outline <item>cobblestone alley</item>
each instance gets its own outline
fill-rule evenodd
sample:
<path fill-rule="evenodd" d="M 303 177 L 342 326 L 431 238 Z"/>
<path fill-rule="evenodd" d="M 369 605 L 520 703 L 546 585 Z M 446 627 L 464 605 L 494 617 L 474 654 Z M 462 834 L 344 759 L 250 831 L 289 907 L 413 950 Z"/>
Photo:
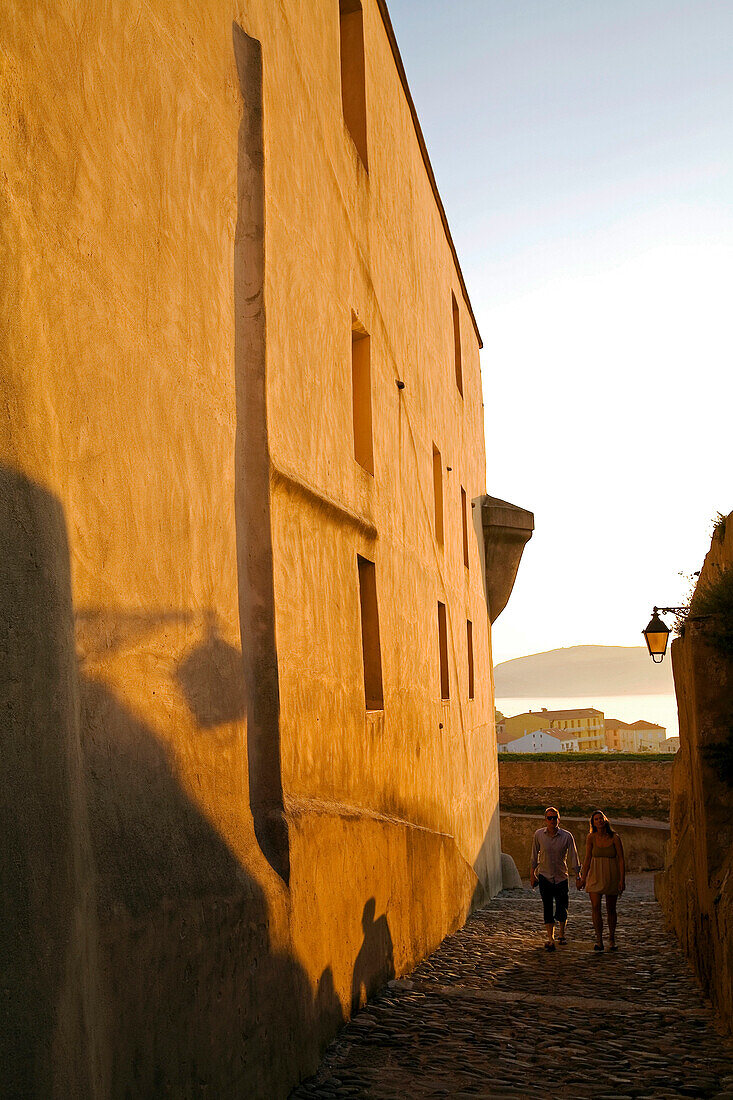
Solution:
<path fill-rule="evenodd" d="M 421 1098 L 434 1097 L 585 1097 L 600 1098 L 696 1096 L 733 1099 L 733 1047 L 714 1027 L 713 1016 L 672 936 L 665 930 L 650 875 L 634 875 L 619 905 L 618 953 L 594 953 L 588 898 L 572 890 L 567 945 L 550 954 L 542 949 L 541 901 L 528 889 L 503 893 L 471 916 L 465 927 L 449 938 L 406 979 L 393 982 L 346 1026 L 329 1048 L 318 1071 L 291 1094 L 299 1100 L 311 1097 Z"/>

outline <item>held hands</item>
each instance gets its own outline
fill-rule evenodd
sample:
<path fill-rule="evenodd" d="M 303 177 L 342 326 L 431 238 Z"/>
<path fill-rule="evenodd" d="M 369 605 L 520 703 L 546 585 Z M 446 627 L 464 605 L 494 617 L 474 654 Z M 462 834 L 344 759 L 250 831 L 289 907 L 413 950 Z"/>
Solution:
<path fill-rule="evenodd" d="M 585 885 L 585 877 L 580 874 L 576 876 L 576 890 L 580 890 L 584 889 Z"/>

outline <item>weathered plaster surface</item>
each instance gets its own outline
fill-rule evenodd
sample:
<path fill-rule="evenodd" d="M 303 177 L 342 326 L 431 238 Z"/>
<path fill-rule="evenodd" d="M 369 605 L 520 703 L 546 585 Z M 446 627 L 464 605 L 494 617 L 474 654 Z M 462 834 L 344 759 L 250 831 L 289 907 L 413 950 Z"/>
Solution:
<path fill-rule="evenodd" d="M 2 1061 L 7 1086 L 37 1096 L 220 1095 L 280 1096 L 308 1069 L 350 1006 L 390 972 L 403 972 L 463 919 L 474 899 L 501 886 L 490 640 L 477 543 L 463 566 L 459 488 L 474 500 L 486 491 L 478 343 L 378 5 L 364 2 L 370 152 L 367 178 L 340 116 L 338 4 L 209 0 L 128 5 L 12 0 L 0 10 L 2 128 L 0 132 L 1 602 L 3 684 L 3 956 Z M 384 715 L 365 715 L 358 622 L 357 553 L 376 561 L 385 694 Z M 352 459 L 349 358 L 353 312 L 371 336 L 375 477 Z M 451 701 L 439 699 L 436 601 L 448 606 Z M 432 444 L 444 456 L 445 548 L 433 540 Z M 463 398 L 454 384 L 451 291 L 461 308 Z M 468 701 L 464 625 L 472 620 L 477 698 Z"/>
<path fill-rule="evenodd" d="M 671 813 L 671 835 L 666 868 L 656 879 L 656 893 L 670 922 L 726 1027 L 733 1032 L 733 789 L 705 756 L 705 750 L 728 739 L 733 729 L 733 660 L 721 655 L 709 641 L 716 623 L 691 617 L 685 625 L 684 635 L 673 642 L 671 649 L 680 721 L 680 747 L 673 766 Z M 724 536 L 719 530 L 714 536 L 698 580 L 698 589 L 711 581 L 720 569 L 733 569 L 733 513 L 727 517 Z"/>

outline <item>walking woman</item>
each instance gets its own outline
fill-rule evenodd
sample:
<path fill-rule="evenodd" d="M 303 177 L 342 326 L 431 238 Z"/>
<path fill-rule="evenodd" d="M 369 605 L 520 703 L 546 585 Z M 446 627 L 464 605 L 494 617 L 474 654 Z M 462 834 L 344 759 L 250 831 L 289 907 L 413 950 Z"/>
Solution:
<path fill-rule="evenodd" d="M 590 897 L 592 908 L 592 919 L 597 941 L 593 950 L 604 951 L 603 935 L 602 896 L 606 895 L 606 908 L 611 951 L 616 951 L 617 903 L 618 897 L 625 890 L 625 868 L 623 847 L 620 837 L 612 828 L 605 814 L 597 809 L 590 816 L 590 830 L 587 838 L 585 856 L 580 875 L 580 887 L 586 889 Z"/>

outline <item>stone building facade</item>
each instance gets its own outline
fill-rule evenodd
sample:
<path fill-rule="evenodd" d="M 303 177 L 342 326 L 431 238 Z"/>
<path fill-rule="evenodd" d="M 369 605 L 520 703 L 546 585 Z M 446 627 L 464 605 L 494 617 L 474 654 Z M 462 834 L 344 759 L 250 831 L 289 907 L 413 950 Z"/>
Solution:
<path fill-rule="evenodd" d="M 519 736 L 504 733 L 502 736 L 497 730 L 497 745 L 499 753 L 543 753 L 578 752 L 578 739 L 569 738 L 560 731 L 548 728 L 529 731 Z"/>
<path fill-rule="evenodd" d="M 665 745 L 666 729 L 658 724 L 640 720 L 630 723 L 625 722 L 619 719 L 605 718 L 605 741 L 609 750 L 623 752 L 661 752 L 669 747 Z"/>
<path fill-rule="evenodd" d="M 480 340 L 385 7 L 380 0 L 156 2 L 141 6 L 41 0 L 0 11 L 3 98 L 0 358 L 3 374 L 0 624 L 4 663 L 2 1012 L 0 1061 L 10 1090 L 30 1096 L 218 1095 L 279 1096 L 312 1067 L 339 1023 L 381 982 L 409 968 L 501 883 L 489 604 L 497 615 L 508 597 L 532 517 L 485 494 Z"/>

